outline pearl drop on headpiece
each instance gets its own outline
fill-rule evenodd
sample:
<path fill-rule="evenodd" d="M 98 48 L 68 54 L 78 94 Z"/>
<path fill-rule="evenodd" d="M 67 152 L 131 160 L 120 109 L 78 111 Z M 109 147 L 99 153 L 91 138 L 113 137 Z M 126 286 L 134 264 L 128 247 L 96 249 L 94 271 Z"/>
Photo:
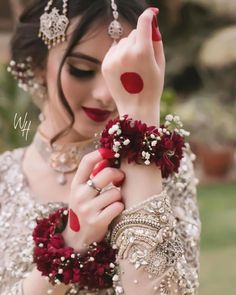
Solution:
<path fill-rule="evenodd" d="M 69 20 L 66 15 L 68 10 L 67 8 L 68 4 L 68 0 L 63 0 L 63 5 L 62 14 L 59 13 L 59 11 L 56 7 L 52 8 L 50 13 L 49 11 L 53 3 L 53 0 L 50 0 L 44 10 L 43 14 L 40 18 L 40 25 L 39 36 L 48 47 L 48 49 L 49 49 L 54 46 L 65 41 L 66 39 L 66 31 L 69 25 Z"/>
<path fill-rule="evenodd" d="M 108 29 L 108 33 L 111 38 L 114 39 L 114 40 L 116 43 L 118 39 L 120 39 L 123 34 L 123 28 L 118 20 L 119 16 L 117 4 L 116 5 L 115 0 L 111 0 L 111 7 L 113 11 L 113 15 L 114 19 L 110 24 Z"/>

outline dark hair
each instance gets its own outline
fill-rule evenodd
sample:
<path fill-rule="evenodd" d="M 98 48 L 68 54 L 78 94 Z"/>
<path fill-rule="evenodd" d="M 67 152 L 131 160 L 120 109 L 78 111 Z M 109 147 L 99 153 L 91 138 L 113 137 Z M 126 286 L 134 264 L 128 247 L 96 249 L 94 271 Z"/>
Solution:
<path fill-rule="evenodd" d="M 73 125 L 75 120 L 74 114 L 67 101 L 63 92 L 61 82 L 61 71 L 66 59 L 73 49 L 78 43 L 81 38 L 86 34 L 96 20 L 101 20 L 109 23 L 113 20 L 111 5 L 111 0 L 69 0 L 68 7 L 68 13 L 67 17 L 71 19 L 78 16 L 82 16 L 72 35 L 65 53 L 59 68 L 58 79 L 58 93 L 62 104 L 71 117 L 71 122 L 68 127 L 67 127 L 51 139 L 51 144 L 57 140 L 61 136 L 65 135 Z M 40 16 L 42 15 L 47 4 L 48 0 L 34 0 L 31 4 L 21 16 L 17 24 L 11 43 L 11 52 L 13 60 L 23 60 L 30 56 L 32 57 L 32 65 L 33 69 L 41 69 L 45 68 L 48 54 L 48 49 L 41 39 L 38 37 Z M 138 18 L 143 11 L 147 8 L 147 4 L 145 0 L 116 0 L 120 17 L 130 23 L 134 27 L 136 26 Z M 61 11 L 62 7 L 62 0 L 55 0 L 52 5 Z"/>

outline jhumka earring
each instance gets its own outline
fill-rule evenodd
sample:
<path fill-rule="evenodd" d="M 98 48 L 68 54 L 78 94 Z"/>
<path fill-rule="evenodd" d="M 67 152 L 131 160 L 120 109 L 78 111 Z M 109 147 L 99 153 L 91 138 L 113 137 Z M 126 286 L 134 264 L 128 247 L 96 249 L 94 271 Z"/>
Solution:
<path fill-rule="evenodd" d="M 119 16 L 117 4 L 116 5 L 115 0 L 111 0 L 111 7 L 113 11 L 113 15 L 114 19 L 110 24 L 108 29 L 108 33 L 110 36 L 114 41 L 114 43 L 117 43 L 117 40 L 120 39 L 123 34 L 123 29 L 120 22 L 118 20 Z"/>
<path fill-rule="evenodd" d="M 37 106 L 41 109 L 43 109 L 42 108 L 47 96 L 47 87 L 44 85 L 43 80 L 38 77 L 35 77 L 34 73 L 32 70 L 32 57 L 28 57 L 24 60 L 21 60 L 17 62 L 13 60 L 12 61 L 11 60 L 7 69 L 18 83 L 18 87 L 29 93 L 32 97 L 32 99 Z"/>
<path fill-rule="evenodd" d="M 49 49 L 57 44 L 64 42 L 66 39 L 66 31 L 68 27 L 69 23 L 69 19 L 67 18 L 68 4 L 68 0 L 63 0 L 63 5 L 62 14 L 60 14 L 58 9 L 55 7 L 51 9 L 54 0 L 50 0 L 44 10 L 43 14 L 40 18 L 40 24 L 39 37 L 44 41 L 45 45 L 47 45 Z"/>

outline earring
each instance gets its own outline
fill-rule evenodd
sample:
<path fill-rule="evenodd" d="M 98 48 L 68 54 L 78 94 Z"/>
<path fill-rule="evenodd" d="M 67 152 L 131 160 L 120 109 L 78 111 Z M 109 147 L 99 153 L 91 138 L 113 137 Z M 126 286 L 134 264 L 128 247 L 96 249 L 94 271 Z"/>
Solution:
<path fill-rule="evenodd" d="M 13 76 L 14 78 L 18 83 L 18 87 L 29 93 L 32 97 L 33 102 L 41 109 L 42 109 L 44 103 L 47 97 L 47 88 L 44 84 L 43 78 L 35 77 L 34 71 L 33 73 L 32 68 L 32 57 L 28 57 L 23 61 L 17 62 L 13 60 L 10 63 L 7 69 Z"/>

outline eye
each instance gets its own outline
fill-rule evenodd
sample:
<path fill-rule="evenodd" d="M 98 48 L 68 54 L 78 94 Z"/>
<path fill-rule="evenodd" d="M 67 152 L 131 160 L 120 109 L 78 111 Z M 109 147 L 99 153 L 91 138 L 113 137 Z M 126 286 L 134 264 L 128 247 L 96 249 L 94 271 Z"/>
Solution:
<path fill-rule="evenodd" d="M 69 64 L 68 65 L 68 72 L 73 76 L 77 78 L 91 78 L 95 75 L 95 71 L 91 70 L 87 71 L 86 70 L 82 70 Z"/>

